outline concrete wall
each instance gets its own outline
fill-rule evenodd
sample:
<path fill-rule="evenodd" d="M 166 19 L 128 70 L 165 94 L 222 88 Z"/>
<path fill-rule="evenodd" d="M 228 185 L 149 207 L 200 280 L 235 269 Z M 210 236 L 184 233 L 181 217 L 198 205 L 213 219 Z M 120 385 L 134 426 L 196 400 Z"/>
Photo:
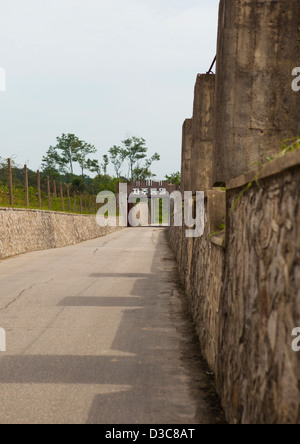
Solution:
<path fill-rule="evenodd" d="M 0 259 L 5 258 L 27 252 L 66 246 L 78 243 L 87 240 L 103 236 L 117 229 L 108 227 L 102 228 L 97 225 L 95 216 L 77 215 L 36 210 L 29 210 L 0 208 Z"/>
<path fill-rule="evenodd" d="M 196 81 L 194 99 L 193 123 L 192 132 L 192 141 L 191 168 L 190 172 L 192 180 L 191 190 L 194 194 L 198 191 L 203 191 L 213 186 L 213 149 L 214 127 L 214 103 L 215 75 L 201 75 L 199 74 Z"/>
<path fill-rule="evenodd" d="M 181 191 L 191 191 L 192 183 L 190 171 L 191 169 L 192 142 L 192 137 L 193 121 L 192 119 L 186 119 L 183 124 L 182 137 L 182 155 L 181 176 L 182 180 L 181 181 Z"/>
<path fill-rule="evenodd" d="M 169 232 L 170 240 L 177 255 L 180 279 L 185 288 L 200 340 L 203 354 L 216 375 L 217 387 L 229 423 L 260 424 L 300 423 L 300 354 L 292 351 L 292 330 L 300 324 L 300 150 L 268 164 L 260 173 L 259 188 L 255 183 L 246 191 L 247 184 L 254 179 L 256 172 L 248 176 L 242 176 L 227 183 L 226 203 L 227 207 L 226 228 L 226 243 L 223 245 L 224 233 L 211 237 L 210 221 L 215 218 L 213 202 L 221 197 L 213 193 L 207 193 L 206 206 L 206 226 L 204 235 L 198 239 L 186 239 L 181 228 L 171 227 Z M 231 211 L 236 202 L 236 209 Z"/>
<path fill-rule="evenodd" d="M 275 0 L 271 1 L 255 0 L 221 0 L 220 5 L 217 59 L 215 109 L 214 184 L 221 184 L 254 168 L 254 162 L 265 162 L 267 157 L 279 151 L 281 143 L 285 138 L 300 135 L 300 104 L 298 93 L 293 92 L 291 85 L 293 79 L 291 75 L 293 68 L 299 65 L 300 43 L 300 0 Z"/>

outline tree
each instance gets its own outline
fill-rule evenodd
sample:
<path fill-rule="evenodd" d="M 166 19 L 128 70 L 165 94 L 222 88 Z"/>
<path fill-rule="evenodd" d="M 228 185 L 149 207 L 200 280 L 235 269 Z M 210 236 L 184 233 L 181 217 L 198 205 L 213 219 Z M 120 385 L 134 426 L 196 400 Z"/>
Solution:
<path fill-rule="evenodd" d="M 47 153 L 43 158 L 42 163 L 43 172 L 53 178 L 59 174 L 59 172 L 65 176 L 66 180 L 71 182 L 74 177 L 74 163 L 78 164 L 81 170 L 81 176 L 83 183 L 87 178 L 83 172 L 86 170 L 100 174 L 100 167 L 98 161 L 90 158 L 90 155 L 95 154 L 97 151 L 94 145 L 89 144 L 84 141 L 79 140 L 79 138 L 72 134 L 67 135 L 63 134 L 61 137 L 57 137 L 57 145 L 54 147 L 51 145 Z"/>
<path fill-rule="evenodd" d="M 107 168 L 109 163 L 109 159 L 107 155 L 104 155 L 103 158 L 103 163 L 101 164 L 102 170 L 103 168 L 104 175 L 107 175 Z"/>
<path fill-rule="evenodd" d="M 87 159 L 86 165 L 86 169 L 91 172 L 97 173 L 98 176 L 102 175 L 101 174 L 101 168 L 98 160 L 95 160 Z"/>
<path fill-rule="evenodd" d="M 133 177 L 132 179 L 135 183 L 135 181 L 144 181 L 151 178 L 152 177 L 156 176 L 155 175 L 154 176 L 150 170 L 149 172 L 149 169 L 142 167 L 137 166 L 133 171 Z"/>
<path fill-rule="evenodd" d="M 179 172 L 177 172 L 170 175 L 171 176 L 166 175 L 166 179 L 168 180 L 170 184 L 174 184 L 175 185 L 180 186 L 181 182 L 181 173 Z"/>
<path fill-rule="evenodd" d="M 46 155 L 42 157 L 42 169 L 45 175 L 49 176 L 52 180 L 56 179 L 60 175 L 59 170 L 60 169 L 59 162 L 59 157 L 57 152 L 54 147 L 50 146 L 49 150 L 48 150 Z"/>
<path fill-rule="evenodd" d="M 121 147 L 114 145 L 109 151 L 111 161 L 114 167 L 116 176 L 119 180 L 122 167 L 126 158 L 126 150 L 121 148 Z"/>
<path fill-rule="evenodd" d="M 84 170 L 94 171 L 97 163 L 98 163 L 98 161 L 87 158 L 87 156 L 91 154 L 95 154 L 97 152 L 96 148 L 92 145 L 82 141 L 81 140 L 80 145 L 77 149 L 77 153 L 75 157 L 75 160 L 79 163 L 81 170 L 82 179 L 84 182 Z"/>
<path fill-rule="evenodd" d="M 85 185 L 83 179 L 79 177 L 74 177 L 72 181 L 72 187 L 73 191 L 79 192 L 83 192 L 85 188 Z"/>
<path fill-rule="evenodd" d="M 146 154 L 148 150 L 145 139 L 142 138 L 132 137 L 121 142 L 124 144 L 125 148 L 124 152 L 126 153 L 126 158 L 128 159 L 129 167 L 129 171 L 130 179 L 133 180 L 133 174 L 134 168 L 137 163 L 138 162 L 146 158 Z"/>
<path fill-rule="evenodd" d="M 156 152 L 150 159 L 146 159 L 144 165 L 141 165 L 139 161 L 137 165 L 134 169 L 133 172 L 133 178 L 132 176 L 133 181 L 144 181 L 155 176 L 156 175 L 152 173 L 150 169 L 153 162 L 155 161 L 159 161 L 160 159 L 160 155 Z"/>
<path fill-rule="evenodd" d="M 108 175 L 99 175 L 93 179 L 92 184 L 93 187 L 97 194 L 102 191 L 109 191 L 116 192 L 117 184 L 117 179 L 112 177 Z"/>
<path fill-rule="evenodd" d="M 74 163 L 79 159 L 77 159 L 79 151 L 83 143 L 73 134 L 67 134 L 69 135 L 62 134 L 62 136 L 57 138 L 57 145 L 54 147 L 50 146 L 49 150 L 42 160 L 44 169 L 56 170 L 58 169 L 62 174 L 70 173 L 72 177 L 74 174 Z"/>

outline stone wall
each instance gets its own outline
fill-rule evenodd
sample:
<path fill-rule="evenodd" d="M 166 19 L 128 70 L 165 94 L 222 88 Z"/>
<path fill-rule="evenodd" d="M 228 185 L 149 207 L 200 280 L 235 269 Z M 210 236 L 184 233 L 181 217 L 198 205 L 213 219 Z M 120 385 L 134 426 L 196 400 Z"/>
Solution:
<path fill-rule="evenodd" d="M 216 74 L 198 75 L 195 89 L 193 118 L 186 121 L 183 128 L 182 174 L 182 191 L 206 191 L 206 226 L 204 235 L 198 239 L 187 239 L 182 228 L 170 227 L 170 241 L 177 255 L 180 279 L 188 298 L 204 356 L 216 375 L 217 387 L 229 423 L 300 423 L 300 355 L 292 351 L 292 332 L 300 323 L 300 150 L 289 153 L 284 157 L 280 154 L 283 143 L 290 144 L 300 135 L 300 94 L 292 89 L 292 71 L 299 65 L 300 43 L 300 0 L 220 0 Z M 226 213 L 226 230 L 221 231 L 224 227 Z"/>
<path fill-rule="evenodd" d="M 95 216 L 83 215 L 77 215 L 36 210 L 26 210 L 18 209 L 0 208 L 0 259 L 5 258 L 27 252 L 67 246 L 105 235 L 116 230 L 116 228 L 106 227 L 102 228 L 97 225 Z"/>
<path fill-rule="evenodd" d="M 227 183 L 226 202 L 227 209 L 226 224 L 226 243 L 224 232 L 212 237 L 210 221 L 215 218 L 213 201 L 217 198 L 214 193 L 207 193 L 206 204 L 206 228 L 203 237 L 194 240 L 186 239 L 181 228 L 171 227 L 169 233 L 171 242 L 177 254 L 181 281 L 185 288 L 200 340 L 202 351 L 211 368 L 215 372 L 218 391 L 229 423 L 258 424 L 300 423 L 300 353 L 295 353 L 291 346 L 293 329 L 300 325 L 300 150 L 270 163 L 260 170 L 259 186 L 255 182 L 256 172 L 238 178 Z M 249 182 L 253 182 L 252 188 L 246 190 Z"/>
<path fill-rule="evenodd" d="M 205 206 L 205 230 L 204 235 L 200 238 L 191 238 L 187 239 L 184 232 L 185 228 L 171 226 L 169 230 L 169 235 L 170 243 L 176 255 L 178 264 L 179 278 L 187 296 L 203 354 L 211 368 L 216 371 L 217 367 L 218 345 L 218 325 L 219 321 L 218 316 L 219 309 L 223 275 L 222 271 L 224 264 L 224 252 L 223 247 L 215 243 L 216 239 L 209 237 L 212 233 L 210 228 L 209 219 L 212 215 L 209 211 L 208 197 L 206 197 Z"/>
<path fill-rule="evenodd" d="M 223 369 L 218 378 L 218 386 L 224 405 L 228 405 L 228 416 L 231 421 L 240 421 L 244 423 L 300 423 L 300 354 L 293 352 L 291 346 L 293 328 L 300 327 L 300 151 L 289 155 L 296 165 L 269 177 L 274 165 L 265 168 L 259 187 L 255 185 L 242 196 L 235 210 L 229 213 L 241 189 L 231 189 L 228 183 L 227 211 L 228 209 L 224 283 L 221 301 L 220 312 L 218 367 Z M 285 159 L 277 162 L 285 167 Z"/>

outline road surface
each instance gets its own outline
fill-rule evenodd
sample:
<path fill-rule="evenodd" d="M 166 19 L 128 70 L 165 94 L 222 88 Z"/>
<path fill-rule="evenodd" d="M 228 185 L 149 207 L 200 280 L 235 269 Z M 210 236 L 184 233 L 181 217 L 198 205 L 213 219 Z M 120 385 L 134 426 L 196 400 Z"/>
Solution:
<path fill-rule="evenodd" d="M 182 298 L 176 284 L 176 267 L 173 255 L 168 247 L 164 230 L 157 228 L 125 229 L 104 237 L 66 248 L 29 253 L 0 262 L 0 326 L 6 330 L 7 351 L 0 353 L 0 423 L 37 423 L 162 424 L 188 424 L 215 423 L 218 415 L 207 401 L 207 375 L 197 358 L 198 352 L 189 320 L 182 311 Z"/>

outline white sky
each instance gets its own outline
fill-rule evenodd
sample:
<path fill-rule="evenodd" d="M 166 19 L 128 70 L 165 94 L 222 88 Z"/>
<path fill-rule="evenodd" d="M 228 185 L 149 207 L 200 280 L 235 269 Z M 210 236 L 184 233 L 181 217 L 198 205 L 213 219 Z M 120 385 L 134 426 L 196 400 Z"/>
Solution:
<path fill-rule="evenodd" d="M 99 160 L 113 144 L 118 145 L 128 134 L 146 138 L 150 154 L 158 151 L 161 155 L 161 162 L 154 165 L 153 170 L 159 178 L 180 169 L 181 145 L 181 128 L 184 119 L 192 116 L 193 90 L 197 73 L 207 71 L 215 55 L 218 11 L 218 0 L 0 0 L 0 66 L 6 70 L 7 80 L 7 93 L 0 92 L 0 157 L 8 157 L 14 155 L 19 165 L 29 161 L 29 168 L 36 169 L 40 167 L 42 156 L 62 133 L 74 133 L 80 138 L 95 145 L 99 150 Z"/>

